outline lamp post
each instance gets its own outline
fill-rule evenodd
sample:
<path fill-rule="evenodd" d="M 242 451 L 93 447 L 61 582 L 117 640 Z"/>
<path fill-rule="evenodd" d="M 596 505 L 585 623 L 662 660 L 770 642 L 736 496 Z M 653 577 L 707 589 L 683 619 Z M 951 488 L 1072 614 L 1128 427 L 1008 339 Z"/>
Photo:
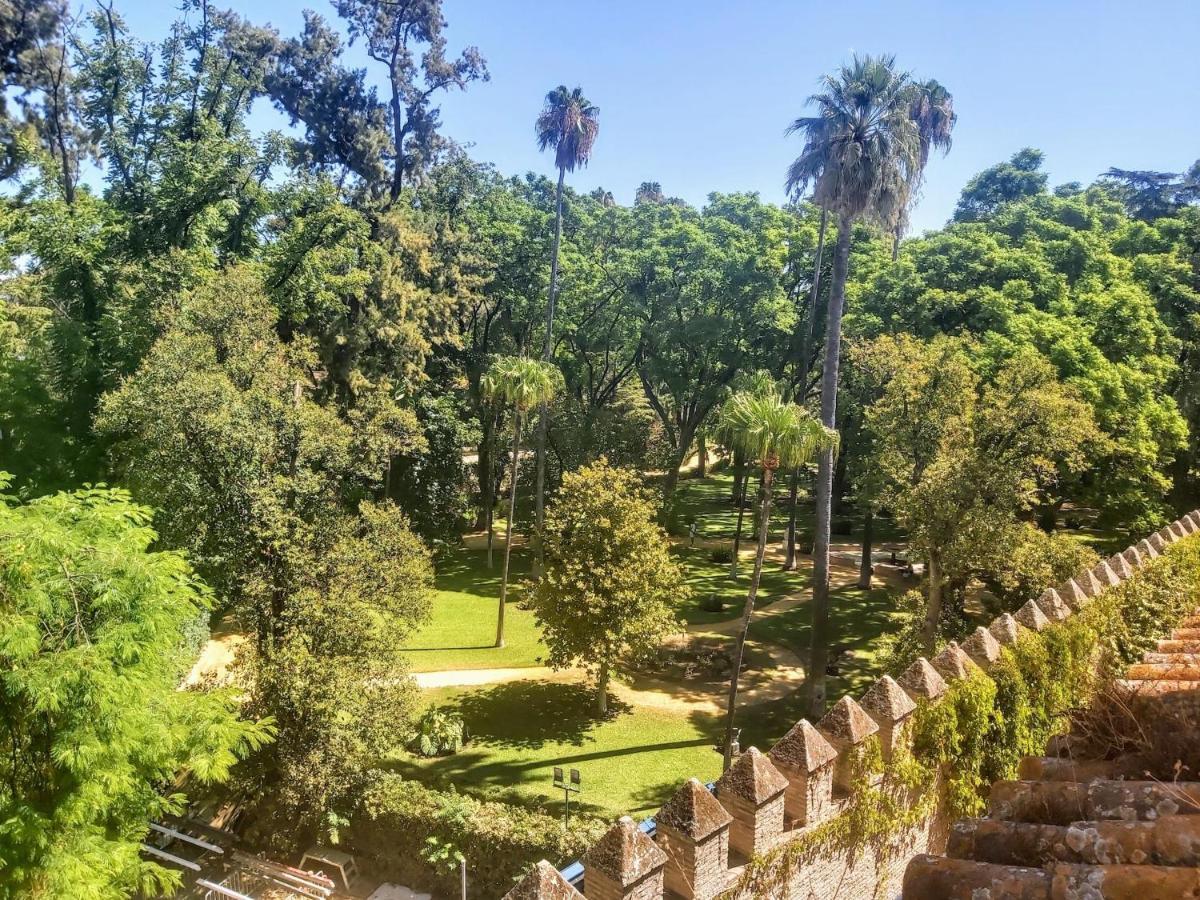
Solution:
<path fill-rule="evenodd" d="M 553 785 L 564 792 L 564 829 L 569 828 L 570 796 L 581 792 L 581 778 L 579 770 L 573 768 L 569 770 L 569 780 L 564 777 L 564 771 L 562 767 L 553 767 Z"/>

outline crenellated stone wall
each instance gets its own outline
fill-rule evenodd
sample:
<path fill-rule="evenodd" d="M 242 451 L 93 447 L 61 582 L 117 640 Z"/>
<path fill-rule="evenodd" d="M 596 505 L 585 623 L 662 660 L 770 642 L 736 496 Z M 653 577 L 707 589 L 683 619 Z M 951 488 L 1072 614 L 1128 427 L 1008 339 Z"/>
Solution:
<path fill-rule="evenodd" d="M 920 701 L 937 703 L 952 682 L 989 669 L 999 657 L 1003 646 L 1017 641 L 1023 631 L 1040 631 L 1071 616 L 1099 594 L 1124 581 L 1173 542 L 1200 532 L 1200 509 L 1026 603 L 1016 613 L 1000 615 L 986 628 L 980 627 L 960 644 L 952 642 L 931 659 L 918 659 L 896 680 L 885 675 L 858 700 L 844 695 L 816 725 L 802 719 L 765 754 L 752 747 L 743 752 L 710 793 L 694 778 L 686 781 L 658 813 L 654 839 L 643 833 L 629 817 L 623 817 L 585 857 L 582 895 L 543 861 L 505 899 L 510 900 L 559 900 L 571 897 L 593 900 L 710 900 L 737 886 L 750 859 L 790 843 L 803 841 L 845 812 L 857 768 L 869 741 L 877 741 L 885 763 L 907 739 L 909 722 Z M 881 880 L 898 885 L 910 857 L 943 851 L 949 824 L 936 811 L 905 834 L 895 835 L 882 872 L 876 854 L 838 848 L 814 852 L 795 870 L 785 892 L 777 888 L 750 894 L 777 900 L 811 900 L 834 897 L 850 900 L 874 898 Z"/>

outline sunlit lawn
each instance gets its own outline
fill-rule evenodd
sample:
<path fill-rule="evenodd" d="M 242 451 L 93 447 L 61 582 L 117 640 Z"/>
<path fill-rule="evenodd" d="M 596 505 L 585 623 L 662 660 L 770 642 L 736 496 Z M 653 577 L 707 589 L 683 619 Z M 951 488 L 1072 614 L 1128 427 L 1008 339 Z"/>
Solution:
<path fill-rule="evenodd" d="M 544 652 L 532 613 L 521 609 L 512 599 L 517 592 L 510 587 L 509 601 L 506 605 L 505 648 L 494 648 L 503 551 L 495 552 L 493 569 L 486 568 L 486 551 L 460 549 L 440 555 L 437 561 L 436 589 L 430 621 L 409 639 L 406 648 L 414 671 L 431 671 L 535 666 Z M 523 551 L 513 551 L 511 581 L 518 582 L 528 574 L 528 562 Z"/>
<path fill-rule="evenodd" d="M 551 682 L 522 681 L 480 688 L 455 688 L 424 691 L 424 697 L 437 705 L 454 707 L 463 715 L 472 735 L 472 742 L 457 755 L 429 760 L 399 754 L 390 765 L 429 784 L 451 783 L 461 790 L 512 792 L 528 800 L 561 800 L 562 794 L 551 789 L 552 766 L 580 769 L 583 783 L 582 801 L 589 807 L 610 816 L 631 813 L 652 814 L 689 774 L 708 780 L 719 775 L 720 757 L 712 749 L 717 731 L 716 717 L 642 707 L 630 709 L 617 704 L 607 720 L 596 719 L 594 693 L 586 685 Z"/>

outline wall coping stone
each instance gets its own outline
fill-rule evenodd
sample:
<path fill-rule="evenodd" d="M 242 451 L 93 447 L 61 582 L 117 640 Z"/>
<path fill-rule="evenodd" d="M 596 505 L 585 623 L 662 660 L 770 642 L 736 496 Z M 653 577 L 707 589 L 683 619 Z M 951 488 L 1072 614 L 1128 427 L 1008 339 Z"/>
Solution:
<path fill-rule="evenodd" d="M 713 795 L 697 778 L 693 777 L 683 784 L 659 811 L 655 818 L 657 824 L 671 828 L 698 843 L 730 824 L 733 818 Z"/>
<path fill-rule="evenodd" d="M 942 676 L 925 657 L 920 657 L 906 669 L 904 673 L 899 677 L 898 682 L 911 697 L 931 700 L 938 698 L 946 692 L 947 686 Z"/>
<path fill-rule="evenodd" d="M 768 755 L 774 763 L 809 774 L 819 770 L 836 760 L 837 751 L 815 727 L 806 719 L 801 719 L 769 750 Z"/>
<path fill-rule="evenodd" d="M 604 875 L 624 888 L 636 883 L 666 864 L 668 857 L 634 822 L 629 816 L 623 816 L 597 841 L 584 856 L 585 882 L 589 868 Z"/>
<path fill-rule="evenodd" d="M 715 784 L 718 795 L 725 794 L 742 798 L 750 802 L 755 806 L 760 806 L 784 792 L 790 782 L 776 767 L 769 758 L 755 747 L 751 746 L 739 756 L 733 764 L 720 778 Z"/>

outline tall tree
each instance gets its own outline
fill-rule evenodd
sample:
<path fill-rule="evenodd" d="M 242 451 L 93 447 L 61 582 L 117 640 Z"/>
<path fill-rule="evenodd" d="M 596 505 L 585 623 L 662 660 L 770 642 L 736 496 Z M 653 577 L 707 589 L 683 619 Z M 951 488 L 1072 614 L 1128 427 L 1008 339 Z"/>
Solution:
<path fill-rule="evenodd" d="M 782 466 L 785 472 L 811 461 L 818 452 L 832 454 L 836 448 L 837 433 L 821 425 L 800 407 L 783 401 L 778 395 L 745 391 L 737 393 L 723 406 L 718 430 L 727 445 L 738 448 L 760 467 L 762 480 L 762 500 L 759 514 L 758 537 L 755 564 L 742 616 L 742 623 L 736 645 L 727 704 L 724 746 L 724 768 L 728 769 L 732 761 L 732 744 L 736 705 L 744 648 L 750 626 L 760 582 L 768 530 L 774 473 Z"/>
<path fill-rule="evenodd" d="M 894 57 L 858 57 L 822 82 L 823 90 L 809 99 L 818 114 L 796 120 L 790 128 L 806 138 L 802 152 L 788 169 L 787 186 L 791 192 L 813 185 L 813 202 L 838 216 L 838 230 L 827 316 L 821 391 L 821 422 L 826 428 L 835 429 L 841 330 L 852 231 L 855 221 L 864 217 L 892 228 L 907 203 L 919 173 L 921 144 L 918 128 L 911 114 L 913 94 L 908 76 L 896 70 Z M 829 636 L 829 543 L 831 523 L 834 455 L 831 448 L 820 453 L 816 489 L 817 518 L 814 539 L 814 583 L 812 645 L 808 678 L 811 715 L 820 716 L 825 704 L 825 673 Z"/>
<path fill-rule="evenodd" d="M 973 177 L 964 188 L 954 213 L 954 220 L 962 222 L 973 222 L 983 220 L 994 214 L 1004 205 L 1045 191 L 1048 175 L 1040 170 L 1045 156 L 1039 149 L 1025 148 L 1016 153 L 1010 160 L 991 167 Z"/>
<path fill-rule="evenodd" d="M 469 46 L 456 58 L 447 57 L 446 24 L 440 0 L 404 4 L 386 0 L 336 0 L 337 13 L 346 21 L 351 43 L 362 41 L 368 58 L 383 68 L 386 81 L 384 100 L 366 82 L 366 72 L 344 66 L 341 38 L 318 15 L 306 11 L 304 35 L 285 43 L 267 86 L 275 103 L 295 121 L 305 124 L 305 138 L 300 148 L 316 168 L 337 167 L 360 178 L 367 198 L 385 207 L 394 206 L 406 184 L 411 184 L 432 162 L 446 142 L 439 134 L 440 111 L 433 101 L 441 92 L 490 78 L 485 61 L 475 46 Z"/>
<path fill-rule="evenodd" d="M 493 362 L 484 378 L 483 387 L 484 395 L 493 402 L 499 402 L 512 407 L 513 431 L 510 472 L 510 492 L 503 569 L 498 611 L 496 647 L 504 647 L 505 608 L 509 576 L 512 542 L 515 526 L 517 489 L 519 479 L 522 426 L 531 409 L 544 407 L 552 401 L 559 390 L 561 375 L 553 365 L 547 362 L 518 357 L 502 357 Z"/>
<path fill-rule="evenodd" d="M 549 363 L 553 350 L 553 330 L 558 288 L 559 257 L 562 227 L 563 189 L 566 172 L 588 164 L 599 129 L 599 108 L 586 99 L 579 87 L 572 90 L 561 84 L 546 95 L 544 107 L 535 124 L 535 131 L 539 150 L 554 149 L 558 176 L 555 199 L 555 225 L 542 360 Z M 548 417 L 544 408 L 539 419 L 536 447 L 535 523 L 538 532 L 543 524 L 546 453 L 546 440 Z"/>

